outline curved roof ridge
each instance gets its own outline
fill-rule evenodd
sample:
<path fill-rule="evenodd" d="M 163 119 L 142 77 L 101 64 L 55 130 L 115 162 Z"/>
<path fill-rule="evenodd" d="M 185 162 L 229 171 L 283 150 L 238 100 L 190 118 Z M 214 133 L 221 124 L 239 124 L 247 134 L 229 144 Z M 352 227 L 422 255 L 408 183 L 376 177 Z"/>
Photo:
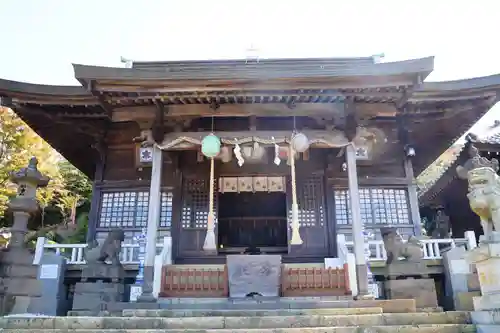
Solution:
<path fill-rule="evenodd" d="M 354 76 L 373 76 L 396 75 L 415 73 L 425 73 L 426 77 L 434 69 L 434 57 L 423 58 L 391 62 L 356 65 L 339 66 L 335 68 L 329 68 L 319 64 L 317 68 L 311 66 L 302 69 L 300 65 L 294 65 L 287 68 L 282 66 L 272 70 L 266 66 L 255 62 L 238 66 L 229 66 L 226 68 L 215 67 L 213 62 L 208 62 L 203 68 L 199 68 L 189 71 L 189 68 L 181 68 L 177 71 L 173 71 L 167 67 L 151 70 L 134 68 L 91 66 L 79 64 L 73 64 L 76 79 L 195 79 L 192 74 L 196 73 L 202 79 L 226 79 L 230 78 L 239 79 L 253 79 L 306 77 L 307 76 L 317 77 Z"/>
<path fill-rule="evenodd" d="M 235 58 L 231 59 L 216 59 L 214 60 L 198 59 L 163 61 L 161 60 L 155 61 L 132 61 L 132 68 L 159 66 L 200 65 L 230 65 L 247 64 L 250 60 L 243 58 Z M 321 57 L 313 58 L 315 57 L 307 58 L 259 58 L 257 63 L 264 64 L 271 64 L 292 62 L 293 63 L 320 63 L 318 62 L 327 63 L 347 63 L 351 62 L 356 63 L 375 63 L 375 56 L 370 56 L 368 57 Z M 250 62 L 257 62 L 255 59 Z"/>
<path fill-rule="evenodd" d="M 437 90 L 445 91 L 446 90 L 451 90 L 472 89 L 476 88 L 477 89 L 499 85 L 500 87 L 500 74 L 492 74 L 494 75 L 483 76 L 464 79 L 451 80 L 445 81 L 440 81 L 426 82 L 422 85 L 418 91 Z"/>

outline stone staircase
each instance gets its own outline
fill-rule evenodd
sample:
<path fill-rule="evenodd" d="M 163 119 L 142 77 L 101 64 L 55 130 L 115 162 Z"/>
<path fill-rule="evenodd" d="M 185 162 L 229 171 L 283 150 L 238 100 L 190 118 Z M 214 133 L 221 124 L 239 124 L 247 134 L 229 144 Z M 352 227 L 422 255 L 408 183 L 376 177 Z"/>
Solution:
<path fill-rule="evenodd" d="M 0 318 L 0 333 L 74 332 L 79 333 L 175 333 L 179 332 L 244 333 L 291 333 L 295 332 L 314 333 L 451 333 L 476 333 L 475 326 L 470 324 L 470 316 L 468 312 L 443 312 L 439 309 L 429 309 L 425 312 L 416 312 L 414 300 L 374 301 L 283 301 L 275 302 L 234 302 L 178 303 L 174 302 L 159 304 L 160 308 L 144 310 L 130 309 L 123 310 L 120 316 L 112 316 L 90 317 L 74 316 L 50 318 L 20 318 L 8 317 Z"/>

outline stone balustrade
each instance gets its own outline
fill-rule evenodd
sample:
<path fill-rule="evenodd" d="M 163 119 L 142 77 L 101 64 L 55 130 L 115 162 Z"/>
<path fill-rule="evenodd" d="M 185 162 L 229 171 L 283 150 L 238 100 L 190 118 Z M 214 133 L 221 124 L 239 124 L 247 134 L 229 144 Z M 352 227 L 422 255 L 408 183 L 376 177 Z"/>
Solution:
<path fill-rule="evenodd" d="M 34 261 L 33 264 L 38 264 L 43 252 L 52 251 L 57 254 L 65 256 L 68 264 L 85 264 L 84 254 L 84 250 L 89 245 L 85 244 L 65 244 L 49 243 L 45 237 L 39 237 L 37 241 Z M 424 244 L 424 259 L 429 260 L 443 259 L 443 251 L 451 248 L 460 247 L 464 247 L 468 250 L 476 247 L 475 236 L 473 231 L 468 231 L 465 238 L 433 239 L 425 239 L 420 241 Z M 121 260 L 122 264 L 139 264 L 138 258 L 139 244 L 124 244 L 122 246 Z M 385 261 L 387 257 L 382 240 L 371 240 L 369 243 L 372 255 L 369 261 Z M 352 253 L 353 247 L 353 242 L 349 241 L 338 242 L 344 235 L 337 235 L 338 244 L 342 243 L 346 245 L 349 252 Z M 157 243 L 157 253 L 160 253 L 163 248 L 163 243 Z"/>
<path fill-rule="evenodd" d="M 84 251 L 88 246 L 88 244 L 67 244 L 49 243 L 47 239 L 43 237 L 39 237 L 36 244 L 35 253 L 33 264 L 39 264 L 41 258 L 44 253 L 51 251 L 59 255 L 65 256 L 67 259 L 67 264 L 77 265 L 86 263 L 84 257 Z M 139 252 L 139 244 L 127 244 L 122 244 L 121 261 L 122 264 L 139 264 L 139 260 L 138 256 Z M 157 251 L 158 255 L 164 247 L 164 243 L 156 243 Z"/>
<path fill-rule="evenodd" d="M 452 248 L 459 247 L 463 247 L 467 250 L 477 247 L 476 239 L 474 231 L 467 231 L 464 238 L 433 239 L 423 239 L 419 241 L 423 244 L 423 260 L 434 260 L 443 259 L 443 253 Z M 387 254 L 385 250 L 383 240 L 370 240 L 368 242 L 371 252 L 370 261 L 385 261 L 387 258 Z M 353 242 L 345 240 L 345 235 L 338 234 L 337 239 L 337 244 L 345 244 L 349 253 L 353 253 Z"/>

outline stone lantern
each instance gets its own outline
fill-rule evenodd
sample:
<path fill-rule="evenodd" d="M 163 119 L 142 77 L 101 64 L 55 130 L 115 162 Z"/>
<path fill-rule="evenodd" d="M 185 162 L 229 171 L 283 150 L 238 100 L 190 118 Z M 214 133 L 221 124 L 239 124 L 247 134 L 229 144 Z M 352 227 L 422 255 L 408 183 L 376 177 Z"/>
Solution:
<path fill-rule="evenodd" d="M 25 236 L 27 232 L 27 224 L 32 214 L 39 210 L 39 206 L 36 197 L 36 188 L 48 186 L 49 178 L 41 174 L 41 173 L 37 168 L 38 163 L 37 159 L 34 157 L 30 159 L 28 166 L 10 174 L 11 181 L 18 185 L 18 191 L 16 197 L 10 200 L 8 207 L 13 212 L 14 222 L 11 231 L 11 238 L 8 249 L 20 248 L 24 248 L 25 244 Z"/>

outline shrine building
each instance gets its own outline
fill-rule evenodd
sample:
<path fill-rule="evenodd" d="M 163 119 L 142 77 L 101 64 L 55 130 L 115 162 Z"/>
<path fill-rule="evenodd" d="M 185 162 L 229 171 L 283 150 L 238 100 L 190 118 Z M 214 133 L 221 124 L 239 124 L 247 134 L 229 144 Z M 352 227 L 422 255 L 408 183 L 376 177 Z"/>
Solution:
<path fill-rule="evenodd" d="M 420 209 L 422 217 L 427 219 L 431 223 L 435 222 L 439 211 L 447 217 L 450 228 L 450 232 L 453 236 L 458 235 L 463 235 L 464 231 L 471 230 L 475 231 L 476 236 L 482 235 L 483 231 L 479 216 L 473 212 L 469 204 L 469 200 L 467 196 L 468 190 L 468 183 L 466 179 L 461 179 L 457 171 L 457 167 L 463 165 L 475 154 L 488 159 L 499 159 L 500 153 L 500 132 L 497 121 L 491 127 L 492 130 L 487 133 L 470 133 L 466 135 L 464 143 L 457 144 L 447 151 L 448 155 L 443 163 L 428 168 L 425 175 L 426 181 L 420 187 L 418 191 Z"/>
<path fill-rule="evenodd" d="M 281 254 L 284 263 L 315 263 L 337 255 L 336 234 L 343 234 L 355 243 L 356 265 L 366 265 L 363 250 L 363 229 L 378 235 L 381 226 L 397 226 L 402 235 L 422 234 L 415 177 L 467 130 L 498 101 L 500 75 L 446 82 L 424 82 L 435 66 L 433 57 L 380 64 L 373 57 L 360 58 L 338 58 L 153 62 L 134 62 L 132 68 L 112 68 L 73 64 L 78 86 L 52 86 L 0 80 L 2 104 L 13 109 L 29 126 L 93 181 L 93 194 L 89 223 L 88 239 L 102 240 L 112 228 L 124 229 L 128 243 L 146 227 L 148 242 L 146 265 L 150 264 L 155 241 L 170 233 L 172 237 L 172 257 L 175 264 L 223 264 L 227 254 L 241 253 L 250 248 L 258 248 L 262 253 Z"/>

